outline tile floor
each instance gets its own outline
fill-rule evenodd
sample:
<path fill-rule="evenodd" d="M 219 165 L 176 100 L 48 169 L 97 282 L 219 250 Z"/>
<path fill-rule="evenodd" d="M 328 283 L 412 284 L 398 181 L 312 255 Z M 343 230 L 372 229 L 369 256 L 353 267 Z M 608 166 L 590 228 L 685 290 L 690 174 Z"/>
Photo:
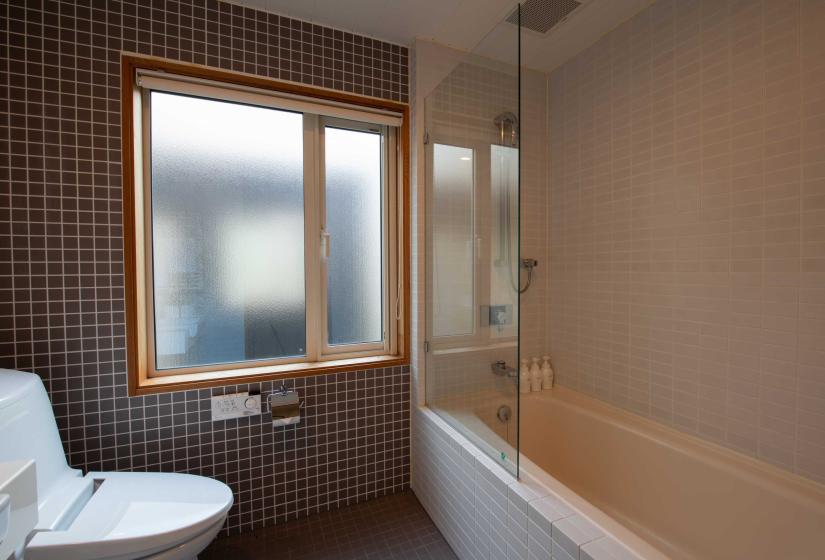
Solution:
<path fill-rule="evenodd" d="M 301 519 L 230 537 L 219 538 L 199 556 L 199 560 L 249 560 L 266 559 L 289 560 L 458 560 L 411 490 L 405 491 Z"/>

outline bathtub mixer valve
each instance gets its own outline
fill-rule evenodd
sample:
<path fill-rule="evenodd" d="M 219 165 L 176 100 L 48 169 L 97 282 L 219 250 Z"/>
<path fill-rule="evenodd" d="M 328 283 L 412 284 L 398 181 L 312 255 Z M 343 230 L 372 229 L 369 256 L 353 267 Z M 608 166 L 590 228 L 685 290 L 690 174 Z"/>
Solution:
<path fill-rule="evenodd" d="M 514 378 L 517 377 L 518 373 L 516 369 L 512 367 L 507 365 L 505 361 L 499 360 L 491 364 L 491 369 L 493 374 L 497 376 Z"/>

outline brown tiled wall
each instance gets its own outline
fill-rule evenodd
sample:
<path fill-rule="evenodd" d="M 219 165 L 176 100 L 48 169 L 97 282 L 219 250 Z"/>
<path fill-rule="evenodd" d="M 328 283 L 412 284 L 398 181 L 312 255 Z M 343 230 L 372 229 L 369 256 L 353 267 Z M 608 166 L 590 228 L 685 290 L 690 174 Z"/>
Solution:
<path fill-rule="evenodd" d="M 187 472 L 214 476 L 229 483 L 237 499 L 227 527 L 234 532 L 404 488 L 408 484 L 409 368 L 379 369 L 289 381 L 307 396 L 306 420 L 298 427 L 271 429 L 267 416 L 211 423 L 209 396 L 224 389 L 182 392 L 139 398 L 126 397 L 120 169 L 119 59 L 121 50 L 147 54 L 407 102 L 407 48 L 212 0 L 192 0 L 179 2 L 11 1 L 0 6 L 0 281 L 0 366 L 40 373 L 51 396 L 70 464 L 89 470 L 151 470 Z M 263 392 L 272 390 L 271 383 L 263 383 Z"/>
<path fill-rule="evenodd" d="M 552 73 L 550 81 L 550 270 L 549 335 L 559 381 L 669 425 L 757 457 L 816 480 L 825 481 L 825 55 L 825 3 L 819 0 L 659 0 Z"/>

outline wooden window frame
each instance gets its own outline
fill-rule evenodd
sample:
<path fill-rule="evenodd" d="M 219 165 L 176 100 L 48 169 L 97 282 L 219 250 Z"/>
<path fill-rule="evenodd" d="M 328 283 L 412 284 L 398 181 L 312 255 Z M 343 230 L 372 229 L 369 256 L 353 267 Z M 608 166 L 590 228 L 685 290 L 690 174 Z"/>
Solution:
<path fill-rule="evenodd" d="M 129 396 L 324 374 L 378 367 L 389 367 L 407 365 L 410 342 L 410 207 L 409 108 L 407 104 L 360 96 L 252 75 L 153 57 L 124 53 L 121 57 L 121 93 L 124 251 L 126 338 L 126 355 Z M 397 156 L 388 167 L 397 175 L 396 213 L 387 220 L 386 231 L 393 244 L 391 251 L 395 256 L 387 265 L 396 267 L 397 287 L 393 287 L 397 301 L 395 327 L 387 329 L 386 354 L 365 356 L 354 353 L 327 355 L 323 361 L 255 365 L 253 360 L 241 366 L 209 367 L 204 371 L 153 376 L 151 341 L 147 331 L 147 308 L 148 304 L 146 228 L 144 222 L 143 142 L 140 138 L 144 116 L 140 106 L 141 92 L 137 82 L 139 71 L 159 73 L 245 88 L 362 109 L 394 112 L 402 117 L 395 138 Z M 307 200 L 306 205 L 319 204 L 319 200 Z M 391 301 L 385 299 L 385 306 L 390 307 Z"/>

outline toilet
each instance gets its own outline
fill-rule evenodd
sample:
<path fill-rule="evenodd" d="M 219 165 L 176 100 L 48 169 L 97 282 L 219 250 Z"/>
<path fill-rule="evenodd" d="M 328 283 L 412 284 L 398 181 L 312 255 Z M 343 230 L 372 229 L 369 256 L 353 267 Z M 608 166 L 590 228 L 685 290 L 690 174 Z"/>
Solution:
<path fill-rule="evenodd" d="M 0 369 L 0 462 L 22 459 L 34 459 L 36 464 L 39 520 L 33 536 L 25 548 L 24 560 L 192 560 L 211 542 L 222 527 L 233 501 L 231 490 L 224 483 L 205 477 L 172 473 L 116 472 L 91 472 L 83 476 L 81 471 L 68 467 L 49 399 L 40 378 L 31 373 Z"/>

